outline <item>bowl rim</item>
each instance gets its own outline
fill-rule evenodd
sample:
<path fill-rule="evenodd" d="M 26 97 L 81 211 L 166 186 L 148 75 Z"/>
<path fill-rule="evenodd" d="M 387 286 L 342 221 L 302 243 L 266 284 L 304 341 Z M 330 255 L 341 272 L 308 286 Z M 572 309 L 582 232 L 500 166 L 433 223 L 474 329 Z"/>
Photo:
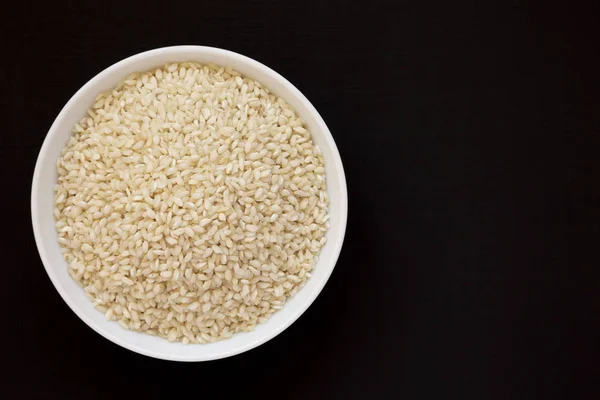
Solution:
<path fill-rule="evenodd" d="M 340 154 L 329 130 L 323 119 L 313 105 L 296 87 L 276 71 L 253 59 L 232 51 L 214 47 L 193 45 L 181 45 L 157 48 L 132 55 L 119 61 L 104 69 L 88 81 L 69 99 L 52 124 L 45 138 L 38 154 L 33 175 L 31 194 L 31 217 L 36 245 L 45 270 L 55 288 L 69 308 L 86 324 L 101 336 L 126 349 L 150 357 L 174 361 L 204 361 L 220 359 L 243 353 L 267 342 L 285 330 L 307 310 L 322 290 L 331 275 L 339 257 L 346 232 L 348 207 L 347 188 L 345 176 Z M 191 52 L 204 55 L 211 54 L 229 57 L 271 76 L 288 90 L 292 96 L 301 102 L 315 119 L 328 145 L 332 149 L 334 167 L 339 175 L 340 202 L 336 205 L 341 209 L 340 233 L 331 239 L 333 249 L 330 266 L 308 299 L 293 312 L 286 320 L 264 334 L 257 340 L 207 356 L 186 357 L 153 350 L 127 341 L 108 332 L 101 326 L 89 318 L 69 296 L 51 267 L 51 263 L 46 253 L 40 227 L 37 200 L 39 193 L 41 167 L 48 156 L 48 149 L 57 134 L 59 127 L 74 104 L 97 82 L 124 66 L 159 53 L 176 56 L 177 54 Z"/>

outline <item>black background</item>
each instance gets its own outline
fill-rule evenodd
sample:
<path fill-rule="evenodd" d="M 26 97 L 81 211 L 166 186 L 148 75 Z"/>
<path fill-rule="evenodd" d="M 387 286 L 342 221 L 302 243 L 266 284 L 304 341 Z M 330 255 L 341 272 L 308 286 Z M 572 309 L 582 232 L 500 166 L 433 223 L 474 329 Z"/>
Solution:
<path fill-rule="evenodd" d="M 598 398 L 600 374 L 600 277 L 595 250 L 598 246 L 597 139 L 599 132 L 598 41 L 599 5 L 595 4 L 464 1 L 205 1 L 152 3 L 50 2 L 44 5 L 21 0 L 2 7 L 1 16 L 1 92 L 3 121 L 0 134 L 4 211 L 9 217 L 2 234 L 3 363 L 2 388 L 13 398 L 167 398 L 177 396 L 301 399 L 398 398 L 509 399 Z M 313 306 L 285 332 L 257 349 L 226 360 L 189 364 L 155 360 L 125 350 L 98 336 L 73 314 L 53 288 L 38 257 L 30 224 L 30 184 L 36 157 L 46 133 L 62 106 L 86 81 L 111 64 L 140 51 L 175 44 L 209 45 L 237 51 L 265 63 L 293 82 L 319 110 L 335 138 L 345 166 L 349 193 L 349 218 L 345 244 L 333 276 Z"/>

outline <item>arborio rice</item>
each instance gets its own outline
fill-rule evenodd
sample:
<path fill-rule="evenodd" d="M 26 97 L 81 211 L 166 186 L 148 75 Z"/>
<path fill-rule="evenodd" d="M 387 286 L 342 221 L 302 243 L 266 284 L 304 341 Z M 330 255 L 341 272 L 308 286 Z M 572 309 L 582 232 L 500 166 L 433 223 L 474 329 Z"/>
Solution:
<path fill-rule="evenodd" d="M 97 309 L 126 328 L 189 343 L 205 343 L 228 337 L 237 332 L 250 331 L 259 323 L 264 322 L 304 285 L 314 265 L 328 229 L 328 204 L 322 155 L 294 110 L 255 81 L 227 68 L 183 62 L 169 65 L 151 72 L 132 74 L 112 91 L 100 94 L 87 116 L 77 125 L 58 162 L 58 181 L 55 197 L 55 216 L 59 239 L 71 276 L 82 285 Z"/>

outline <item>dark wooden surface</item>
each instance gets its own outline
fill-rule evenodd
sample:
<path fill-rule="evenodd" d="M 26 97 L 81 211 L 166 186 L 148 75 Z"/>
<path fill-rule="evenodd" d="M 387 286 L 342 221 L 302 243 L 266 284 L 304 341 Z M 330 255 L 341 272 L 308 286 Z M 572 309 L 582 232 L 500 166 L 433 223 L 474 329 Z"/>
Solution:
<path fill-rule="evenodd" d="M 0 137 L 4 208 L 10 222 L 3 222 L 2 246 L 3 352 L 2 390 L 12 394 L 5 398 L 170 398 L 175 396 L 301 399 L 434 399 L 503 399 L 598 398 L 600 319 L 598 248 L 597 143 L 598 125 L 598 5 L 530 4 L 523 1 L 275 1 L 248 0 L 142 3 L 82 2 L 37 4 L 23 0 L 4 6 L 1 14 L 0 73 L 3 122 Z M 263 346 L 232 359 L 186 365 L 152 359 L 124 350 L 96 334 L 69 310 L 52 286 L 39 259 L 30 226 L 29 205 L 30 184 L 37 153 L 51 123 L 72 94 L 90 78 L 116 61 L 144 50 L 175 44 L 204 44 L 234 50 L 267 64 L 292 81 L 321 112 L 337 143 L 346 169 L 350 207 L 346 241 L 332 278 L 312 307 L 288 330 Z"/>

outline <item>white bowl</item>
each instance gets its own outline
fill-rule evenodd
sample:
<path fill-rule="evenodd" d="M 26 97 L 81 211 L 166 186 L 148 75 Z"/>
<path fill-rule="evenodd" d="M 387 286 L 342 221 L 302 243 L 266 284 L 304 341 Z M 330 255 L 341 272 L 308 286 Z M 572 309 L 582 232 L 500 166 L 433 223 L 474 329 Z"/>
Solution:
<path fill-rule="evenodd" d="M 345 232 L 347 216 L 347 189 L 341 158 L 330 132 L 322 118 L 304 95 L 282 76 L 257 61 L 233 52 L 215 48 L 198 46 L 176 46 L 153 50 L 138 54 L 121 61 L 104 70 L 84 85 L 66 104 L 52 125 L 40 150 L 33 177 L 31 204 L 33 230 L 40 255 L 49 277 L 64 300 L 79 317 L 94 330 L 109 340 L 130 350 L 152 357 L 180 361 L 201 361 L 228 357 L 251 349 L 271 339 L 288 327 L 310 306 L 324 286 L 331 274 L 340 252 Z M 312 275 L 305 286 L 265 323 L 258 325 L 254 331 L 247 333 L 239 333 L 228 339 L 209 344 L 194 344 L 170 343 L 165 339 L 124 329 L 115 322 L 108 322 L 102 313 L 96 310 L 79 285 L 68 275 L 66 263 L 59 249 L 53 213 L 54 203 L 53 188 L 57 180 L 56 163 L 61 151 L 71 135 L 73 126 L 84 117 L 98 93 L 112 88 L 131 72 L 150 70 L 170 62 L 191 61 L 229 66 L 243 74 L 261 82 L 275 94 L 286 100 L 306 122 L 314 140 L 322 150 L 325 162 L 328 194 L 330 198 L 330 228 L 327 234 L 327 243 L 322 249 Z"/>

